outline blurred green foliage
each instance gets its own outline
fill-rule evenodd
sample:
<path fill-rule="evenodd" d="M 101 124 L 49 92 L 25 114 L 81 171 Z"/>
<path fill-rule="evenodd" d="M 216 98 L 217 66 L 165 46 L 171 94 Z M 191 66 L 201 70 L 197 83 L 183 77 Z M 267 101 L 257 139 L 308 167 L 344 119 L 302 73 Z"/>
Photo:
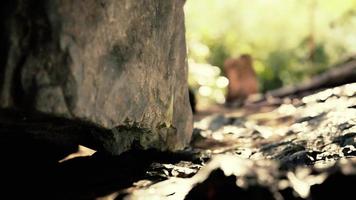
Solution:
<path fill-rule="evenodd" d="M 188 54 L 192 64 L 190 67 L 200 67 L 196 63 L 205 63 L 222 68 L 225 58 L 236 57 L 245 53 L 251 54 L 254 59 L 254 67 L 260 80 L 260 88 L 261 92 L 280 87 L 284 85 L 297 83 L 324 71 L 330 66 L 347 57 L 356 53 L 356 0 L 187 0 L 185 7 Z M 190 83 L 196 82 L 200 70 L 194 69 L 194 73 L 190 73 Z M 196 91 L 204 85 L 192 84 Z M 214 77 L 217 78 L 225 73 L 221 69 L 221 74 Z"/>

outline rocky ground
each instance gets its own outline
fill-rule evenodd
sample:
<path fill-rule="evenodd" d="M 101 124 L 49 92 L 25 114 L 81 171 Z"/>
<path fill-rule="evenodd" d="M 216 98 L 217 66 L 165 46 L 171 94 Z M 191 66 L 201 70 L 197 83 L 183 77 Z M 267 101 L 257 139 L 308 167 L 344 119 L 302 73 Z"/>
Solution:
<path fill-rule="evenodd" d="M 155 163 L 151 166 L 154 170 L 150 174 L 157 173 L 168 180 L 137 189 L 138 185 L 126 199 L 155 199 L 290 199 L 324 199 L 331 194 L 336 194 L 340 197 L 352 194 L 352 184 L 356 184 L 356 147 L 356 109 L 356 84 L 350 84 L 325 90 L 303 97 L 294 97 L 282 99 L 269 99 L 265 102 L 259 104 L 249 104 L 245 108 L 221 114 L 214 114 L 196 122 L 193 140 L 190 151 L 200 154 L 201 162 L 195 164 L 184 161 L 172 164 Z"/>
<path fill-rule="evenodd" d="M 21 197 L 43 199 L 200 199 L 309 199 L 316 200 L 329 198 L 336 195 L 338 199 L 351 198 L 354 194 L 352 190 L 356 180 L 356 83 L 324 90 L 304 96 L 298 96 L 279 99 L 269 97 L 264 101 L 249 103 L 242 109 L 224 109 L 202 118 L 197 115 L 191 146 L 183 151 L 175 153 L 159 152 L 152 150 L 133 150 L 118 156 L 109 156 L 81 147 L 78 152 L 65 158 L 63 149 L 69 152 L 77 149 L 59 144 L 45 144 L 37 141 L 32 144 L 27 140 L 14 142 L 9 138 L 1 144 L 3 161 L 2 180 L 5 185 L 5 194 L 14 199 Z M 4 129 L 4 124 L 0 128 Z"/>

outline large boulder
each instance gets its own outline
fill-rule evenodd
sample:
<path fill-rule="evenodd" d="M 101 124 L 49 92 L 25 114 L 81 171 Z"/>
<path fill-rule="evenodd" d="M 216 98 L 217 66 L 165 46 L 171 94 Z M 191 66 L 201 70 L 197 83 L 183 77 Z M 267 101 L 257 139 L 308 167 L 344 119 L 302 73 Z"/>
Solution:
<path fill-rule="evenodd" d="M 0 23 L 2 30 L 0 34 L 1 45 L 0 54 L 0 107 L 15 108 L 26 111 L 34 111 L 93 123 L 97 126 L 106 130 L 104 137 L 97 135 L 95 139 L 101 142 L 105 150 L 114 154 L 119 154 L 137 144 L 141 148 L 156 148 L 162 150 L 175 150 L 183 148 L 190 140 L 192 125 L 192 116 L 188 96 L 185 36 L 183 6 L 184 0 L 151 0 L 147 1 L 137 0 L 91 0 L 83 1 L 61 0 L 7 0 L 2 3 Z"/>

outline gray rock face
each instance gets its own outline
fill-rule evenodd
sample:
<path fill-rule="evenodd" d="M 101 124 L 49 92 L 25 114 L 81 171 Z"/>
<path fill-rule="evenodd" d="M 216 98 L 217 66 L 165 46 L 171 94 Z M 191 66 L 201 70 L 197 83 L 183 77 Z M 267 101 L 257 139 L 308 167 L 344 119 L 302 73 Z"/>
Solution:
<path fill-rule="evenodd" d="M 189 142 L 192 128 L 192 116 L 188 101 L 186 51 L 183 6 L 184 0 L 172 0 L 168 1 L 156 0 L 145 1 L 131 0 L 72 1 L 68 0 L 38 1 L 5 1 L 1 10 L 1 26 L 3 30 L 0 36 L 2 44 L 0 55 L 0 107 L 14 107 L 22 110 L 37 111 L 91 122 L 103 128 L 113 130 L 101 138 L 99 134 L 97 140 L 101 141 L 109 153 L 118 154 L 130 148 L 134 144 L 146 148 L 157 148 L 163 150 L 174 150 L 182 148 Z"/>

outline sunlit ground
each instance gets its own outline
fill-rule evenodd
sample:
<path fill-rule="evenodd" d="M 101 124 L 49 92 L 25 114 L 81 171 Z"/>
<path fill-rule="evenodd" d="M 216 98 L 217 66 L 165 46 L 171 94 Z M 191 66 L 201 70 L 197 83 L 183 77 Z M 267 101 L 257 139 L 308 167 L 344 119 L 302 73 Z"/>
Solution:
<path fill-rule="evenodd" d="M 298 83 L 324 71 L 334 64 L 356 53 L 356 0 L 251 0 L 187 0 L 185 7 L 186 19 L 186 30 L 189 61 L 189 84 L 196 94 L 198 101 L 198 109 L 203 109 L 212 104 L 224 104 L 228 82 L 223 70 L 223 63 L 227 58 L 236 57 L 242 54 L 250 54 L 253 59 L 253 67 L 257 74 L 259 82 L 259 91 L 263 92 L 286 85 Z"/>

